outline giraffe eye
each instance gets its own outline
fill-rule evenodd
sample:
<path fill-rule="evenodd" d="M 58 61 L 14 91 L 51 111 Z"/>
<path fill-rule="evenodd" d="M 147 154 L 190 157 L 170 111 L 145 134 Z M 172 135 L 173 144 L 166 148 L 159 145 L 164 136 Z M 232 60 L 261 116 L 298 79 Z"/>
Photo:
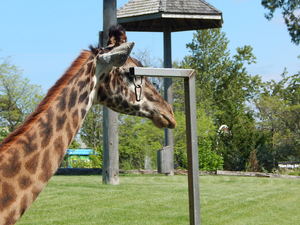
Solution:
<path fill-rule="evenodd" d="M 159 101 L 151 94 L 146 92 L 144 93 L 145 97 L 150 101 L 155 102 Z"/>
<path fill-rule="evenodd" d="M 129 82 L 133 82 L 134 80 L 134 76 L 132 76 L 129 72 L 125 72 L 124 74 L 127 78 L 129 81 Z"/>
<path fill-rule="evenodd" d="M 159 90 L 159 85 L 158 84 L 154 82 L 153 84 L 157 90 L 158 88 Z"/>

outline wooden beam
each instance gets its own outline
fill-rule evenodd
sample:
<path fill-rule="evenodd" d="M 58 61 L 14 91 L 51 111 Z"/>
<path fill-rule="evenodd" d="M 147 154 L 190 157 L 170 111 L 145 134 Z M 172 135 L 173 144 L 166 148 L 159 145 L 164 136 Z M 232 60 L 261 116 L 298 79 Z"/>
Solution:
<path fill-rule="evenodd" d="M 199 182 L 199 168 L 197 131 L 196 102 L 195 77 L 195 73 L 192 74 L 194 75 L 184 79 L 185 97 L 185 103 L 186 125 L 187 151 L 188 167 L 188 176 L 189 198 L 190 225 L 200 225 L 201 221 L 200 220 L 200 205 Z"/>
<path fill-rule="evenodd" d="M 196 103 L 195 75 L 195 71 L 191 69 L 179 69 L 151 68 L 135 67 L 129 69 L 130 74 L 134 76 L 167 77 L 179 77 L 184 78 L 185 97 L 185 101 L 186 127 L 187 148 L 188 170 L 188 180 L 189 202 L 190 221 L 190 225 L 201 225 L 200 206 L 199 174 L 198 144 L 197 130 Z"/>
<path fill-rule="evenodd" d="M 118 185 L 119 183 L 119 162 L 118 139 L 118 113 L 115 112 L 106 107 L 103 107 L 103 167 L 102 178 L 103 184 L 107 184 Z M 105 47 L 108 40 L 108 31 L 111 26 L 117 24 L 116 13 L 116 0 L 103 0 L 103 40 L 102 42 Z"/>
<path fill-rule="evenodd" d="M 131 67 L 128 72 L 132 75 L 135 76 L 141 76 L 154 77 L 173 78 L 188 78 L 192 76 L 193 76 L 194 70 L 192 69 L 185 69 L 165 68 L 161 68 L 141 67 Z"/>

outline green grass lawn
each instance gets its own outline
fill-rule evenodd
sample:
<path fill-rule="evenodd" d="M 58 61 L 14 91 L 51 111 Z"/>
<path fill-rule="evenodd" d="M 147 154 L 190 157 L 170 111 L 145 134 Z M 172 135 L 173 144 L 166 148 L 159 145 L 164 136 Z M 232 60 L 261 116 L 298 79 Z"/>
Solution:
<path fill-rule="evenodd" d="M 121 176 L 121 185 L 117 186 L 101 185 L 101 177 L 95 176 L 55 176 L 30 209 L 21 219 L 18 225 L 90 225 L 94 224 L 103 225 L 189 225 L 188 210 L 187 177 L 183 176 L 168 177 L 164 176 Z M 300 180 L 241 177 L 211 176 L 200 176 L 202 225 L 209 225 L 296 225 L 300 224 Z"/>

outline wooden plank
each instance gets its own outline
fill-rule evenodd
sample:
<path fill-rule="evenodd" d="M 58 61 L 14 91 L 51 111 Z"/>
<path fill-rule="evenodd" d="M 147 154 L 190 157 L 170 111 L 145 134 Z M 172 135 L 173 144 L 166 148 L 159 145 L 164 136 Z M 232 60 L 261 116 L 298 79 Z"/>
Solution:
<path fill-rule="evenodd" d="M 192 69 L 185 69 L 165 68 L 161 68 L 141 67 L 131 67 L 128 72 L 132 75 L 139 76 L 155 77 L 174 78 L 178 77 L 185 78 L 189 78 L 194 72 L 194 70 Z"/>
<path fill-rule="evenodd" d="M 195 73 L 192 74 L 194 75 L 189 78 L 185 78 L 184 82 L 185 92 L 185 101 L 186 109 L 185 107 L 186 121 L 186 128 L 187 148 L 188 170 L 188 177 L 189 199 L 190 224 L 191 225 L 200 225 L 201 221 L 200 220 L 200 206 L 199 183 L 199 169 L 198 154 L 197 131 L 196 111 L 195 80 Z"/>

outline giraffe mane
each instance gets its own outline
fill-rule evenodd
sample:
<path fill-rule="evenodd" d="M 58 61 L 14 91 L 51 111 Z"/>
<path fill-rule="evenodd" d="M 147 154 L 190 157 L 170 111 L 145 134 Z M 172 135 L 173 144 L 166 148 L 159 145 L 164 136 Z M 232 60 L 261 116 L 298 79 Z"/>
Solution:
<path fill-rule="evenodd" d="M 90 57 L 92 55 L 91 51 L 85 50 L 81 52 L 81 53 L 73 62 L 71 65 L 55 84 L 49 90 L 47 94 L 43 99 L 39 105 L 37 107 L 34 112 L 30 114 L 20 126 L 14 131 L 7 136 L 0 144 L 0 152 L 1 152 L 9 148 L 9 147 L 18 137 L 29 129 L 30 129 L 31 125 L 37 121 L 40 117 L 42 113 L 46 111 L 49 107 L 50 103 L 55 100 L 59 92 L 65 85 L 69 80 L 77 74 L 84 64 Z"/>

